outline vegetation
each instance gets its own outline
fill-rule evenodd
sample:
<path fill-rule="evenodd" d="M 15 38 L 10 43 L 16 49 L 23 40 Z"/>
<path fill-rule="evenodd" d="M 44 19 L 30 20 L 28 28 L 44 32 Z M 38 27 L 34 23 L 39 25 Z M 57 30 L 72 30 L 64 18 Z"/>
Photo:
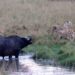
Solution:
<path fill-rule="evenodd" d="M 9 0 L 5 1 L 0 0 L 0 3 L 3 3 L 1 4 L 0 5 L 0 19 L 1 17 L 0 24 L 0 34 L 6 35 L 10 35 L 15 34 L 23 36 L 29 35 L 42 36 L 47 34 L 48 32 L 48 31 L 52 25 L 59 24 L 62 26 L 64 22 L 64 21 L 69 20 L 73 23 L 74 26 L 75 24 L 75 2 L 70 2 L 73 0 L 69 1 L 71 0 L 67 1 L 69 0 L 65 1 L 67 2 L 63 1 L 59 0 L 60 1 L 54 0 L 56 1 L 52 0 L 54 1 L 50 0 L 13 0 L 15 1 Z"/>
<path fill-rule="evenodd" d="M 66 63 L 66 66 L 75 66 L 75 43 L 73 42 L 68 42 L 68 43 L 61 47 L 61 51 L 62 52 L 58 53 L 58 59 L 61 64 L 65 65 Z"/>
<path fill-rule="evenodd" d="M 35 39 L 35 43 L 31 45 L 24 49 L 23 50 L 27 53 L 32 52 L 34 53 L 34 57 L 38 59 L 52 59 L 57 61 L 62 65 L 70 66 L 74 65 L 75 61 L 75 45 L 74 47 L 75 43 L 73 42 L 68 42 L 68 41 L 63 39 L 61 40 L 55 40 L 52 38 L 54 37 L 46 34 L 50 34 L 50 30 L 49 32 L 51 26 L 57 24 L 61 25 L 62 26 L 64 22 L 64 21 L 69 20 L 73 23 L 74 26 L 75 24 L 75 2 L 66 0 L 66 2 L 64 1 L 60 1 L 54 0 L 56 1 L 48 0 L 12 0 L 14 1 L 10 0 L 0 0 L 0 30 L 0 35 L 7 35 L 5 36 L 9 35 L 16 34 L 21 36 L 32 35 L 36 37 Z M 75 30 L 75 29 L 73 26 L 74 30 Z"/>
<path fill-rule="evenodd" d="M 50 38 L 53 36 L 44 36 L 42 37 L 41 37 L 33 44 L 22 50 L 26 51 L 24 52 L 26 53 L 30 53 L 28 52 L 34 53 L 34 58 L 39 59 L 49 59 L 54 60 L 60 64 L 60 65 L 67 66 L 71 67 L 74 66 L 75 60 L 75 43 L 70 41 L 66 41 L 63 39 L 62 39 L 57 42 Z"/>

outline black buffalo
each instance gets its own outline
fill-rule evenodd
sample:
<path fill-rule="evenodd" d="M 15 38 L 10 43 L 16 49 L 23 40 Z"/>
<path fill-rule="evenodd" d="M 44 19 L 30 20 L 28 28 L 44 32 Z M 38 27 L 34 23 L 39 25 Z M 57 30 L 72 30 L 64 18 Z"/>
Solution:
<path fill-rule="evenodd" d="M 5 36 L 0 36 L 0 56 L 4 57 L 3 58 L 3 60 L 5 56 L 9 56 L 9 61 L 12 60 L 12 56 L 15 56 L 17 67 L 18 70 L 18 57 L 21 50 L 23 48 L 31 44 L 32 44 L 32 39 L 33 38 L 29 37 L 26 38 L 15 35 L 11 35 L 13 36 L 3 37 Z"/>

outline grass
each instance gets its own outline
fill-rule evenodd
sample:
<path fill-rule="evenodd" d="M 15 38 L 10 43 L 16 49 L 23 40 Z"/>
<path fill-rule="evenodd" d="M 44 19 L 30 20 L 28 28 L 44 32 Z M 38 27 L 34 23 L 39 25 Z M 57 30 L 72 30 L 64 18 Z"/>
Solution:
<path fill-rule="evenodd" d="M 25 48 L 26 52 L 25 50 L 26 53 L 31 52 L 29 53 L 34 53 L 34 57 L 38 59 L 42 58 L 43 59 L 48 59 L 52 58 L 53 54 L 53 51 L 51 50 L 50 49 L 48 46 L 44 45 L 33 45 L 31 46 L 27 47 L 29 48 Z"/>
<path fill-rule="evenodd" d="M 62 53 L 59 53 L 58 59 L 62 65 L 66 65 L 65 64 L 69 66 L 70 66 L 74 65 L 75 67 L 74 62 L 75 64 L 75 45 L 74 47 L 75 43 L 73 42 L 68 42 L 67 44 L 61 47 L 61 49 Z"/>
<path fill-rule="evenodd" d="M 54 40 L 50 38 L 53 36 L 51 36 L 47 35 L 49 36 L 44 36 L 37 39 L 37 41 L 33 44 L 29 46 L 28 47 L 23 49 L 25 52 L 26 53 L 34 53 L 34 57 L 32 58 L 47 60 L 47 59 L 50 60 L 54 60 L 61 65 L 69 67 L 71 67 L 75 66 L 74 63 L 75 65 L 75 43 L 70 41 L 71 42 L 67 41 L 63 40 L 65 39 L 59 40 L 58 42 L 52 41 Z"/>
<path fill-rule="evenodd" d="M 0 0 L 0 4 L 1 2 L 0 7 L 0 33 L 4 35 L 10 35 L 15 34 L 23 36 L 28 35 L 42 36 L 47 34 L 48 32 L 48 31 L 52 25 L 56 24 L 60 24 L 62 26 L 64 23 L 64 21 L 68 20 L 72 21 L 73 25 L 75 24 L 75 7 L 74 9 L 75 5 L 75 2 L 68 1 L 64 2 L 66 1 L 58 1 L 42 0 L 15 0 L 11 1 L 13 0 L 8 0 L 6 1 Z M 27 29 L 23 29 L 22 26 L 25 26 L 26 28 Z M 18 28 L 22 28 L 20 29 L 18 31 Z"/>

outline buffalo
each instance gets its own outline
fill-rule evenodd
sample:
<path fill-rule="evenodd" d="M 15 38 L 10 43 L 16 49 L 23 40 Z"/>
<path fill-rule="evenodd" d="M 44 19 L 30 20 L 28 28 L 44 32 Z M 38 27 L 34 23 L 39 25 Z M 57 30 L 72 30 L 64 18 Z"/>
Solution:
<path fill-rule="evenodd" d="M 18 70 L 18 65 L 19 59 L 18 61 L 19 54 L 22 49 L 23 48 L 31 44 L 32 44 L 32 38 L 30 36 L 26 37 L 21 37 L 16 35 L 12 35 L 10 36 L 6 36 L 8 37 L 2 36 L 0 36 L 0 56 L 4 57 L 3 58 L 3 60 L 5 56 L 9 56 L 9 61 L 13 60 L 12 59 L 12 56 L 16 56 L 15 57 L 17 68 Z"/>

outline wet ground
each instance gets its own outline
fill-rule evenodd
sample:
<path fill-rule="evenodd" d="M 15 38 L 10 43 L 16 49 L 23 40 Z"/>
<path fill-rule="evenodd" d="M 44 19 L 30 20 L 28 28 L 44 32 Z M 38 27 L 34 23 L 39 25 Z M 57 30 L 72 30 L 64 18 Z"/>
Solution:
<path fill-rule="evenodd" d="M 24 55 L 26 56 L 19 56 L 19 69 L 18 73 L 16 67 L 16 63 L 13 57 L 13 61 L 12 64 L 9 64 L 8 59 L 8 57 L 6 57 L 4 63 L 1 59 L 0 64 L 0 68 L 1 66 L 0 71 L 5 71 L 5 74 L 8 75 L 75 75 L 75 72 L 70 71 L 70 70 L 59 67 L 49 66 L 42 66 L 39 64 L 37 64 L 32 58 L 31 59 L 29 55 Z"/>

